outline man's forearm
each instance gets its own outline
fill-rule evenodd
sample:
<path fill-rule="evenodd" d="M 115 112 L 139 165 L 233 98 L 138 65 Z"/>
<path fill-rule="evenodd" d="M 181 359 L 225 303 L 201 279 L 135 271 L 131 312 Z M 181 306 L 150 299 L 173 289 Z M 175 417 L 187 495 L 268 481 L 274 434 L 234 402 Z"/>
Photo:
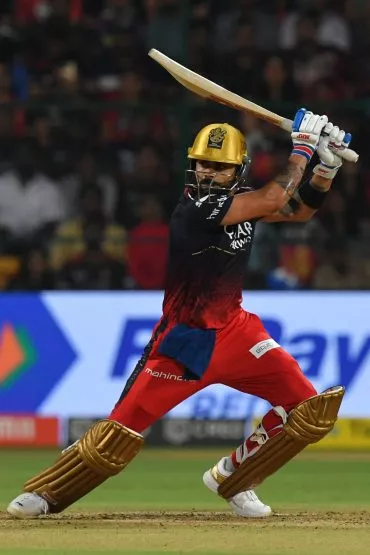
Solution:
<path fill-rule="evenodd" d="M 282 214 L 286 216 L 296 216 L 296 221 L 307 221 L 313 216 L 322 205 L 330 189 L 332 182 L 332 180 L 324 178 L 321 176 L 313 174 L 309 180 L 300 185 L 296 190 L 294 194 L 280 212 Z"/>
<path fill-rule="evenodd" d="M 307 162 L 302 156 L 292 154 L 289 158 L 288 163 L 285 169 L 276 177 L 274 181 L 283 188 L 287 196 L 291 198 L 297 190 L 299 186 L 303 176 Z"/>
<path fill-rule="evenodd" d="M 261 189 L 267 198 L 275 199 L 274 200 L 277 206 L 277 210 L 281 209 L 294 197 L 301 182 L 307 162 L 302 156 L 296 155 L 291 155 L 285 168 L 280 173 L 280 174 L 269 183 L 265 187 Z"/>
<path fill-rule="evenodd" d="M 230 225 L 242 222 L 252 218 L 262 218 L 276 213 L 283 208 L 296 192 L 302 178 L 307 161 L 302 157 L 298 155 L 292 155 L 289 159 L 286 167 L 276 178 L 260 189 L 235 195 L 232 203 L 221 223 L 223 225 Z"/>

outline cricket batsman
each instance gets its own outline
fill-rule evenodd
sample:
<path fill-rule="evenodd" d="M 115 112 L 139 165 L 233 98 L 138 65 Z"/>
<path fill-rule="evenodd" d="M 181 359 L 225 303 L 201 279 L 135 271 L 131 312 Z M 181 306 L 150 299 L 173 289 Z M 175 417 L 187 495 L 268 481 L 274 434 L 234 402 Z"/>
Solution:
<path fill-rule="evenodd" d="M 202 476 L 205 486 L 225 499 L 235 513 L 244 517 L 263 517 L 271 514 L 271 508 L 260 501 L 253 489 L 308 445 L 321 440 L 334 426 L 345 389 L 339 385 L 319 394 L 302 372 L 296 360 L 268 334 L 259 317 L 241 308 L 244 273 L 252 246 L 256 222 L 308 221 L 321 206 L 342 163 L 341 153 L 349 146 L 351 136 L 329 122 L 327 116 L 314 114 L 301 107 L 295 115 L 292 134 L 292 151 L 284 171 L 273 180 L 257 190 L 248 187 L 247 174 L 250 163 L 244 138 L 239 130 L 226 123 L 211 124 L 200 130 L 188 152 L 190 167 L 186 173 L 185 189 L 172 215 L 170 230 L 170 253 L 162 316 L 154 330 L 151 338 L 109 417 L 96 423 L 75 443 L 64 450 L 52 466 L 27 481 L 21 494 L 8 505 L 8 512 L 20 518 L 33 517 L 63 511 L 112 476 L 120 473 L 137 454 L 143 443 L 142 432 L 182 401 L 211 384 L 220 383 L 268 401 L 272 406 L 254 432 L 229 456 L 224 457 Z M 301 178 L 315 151 L 319 159 L 307 181 Z"/>

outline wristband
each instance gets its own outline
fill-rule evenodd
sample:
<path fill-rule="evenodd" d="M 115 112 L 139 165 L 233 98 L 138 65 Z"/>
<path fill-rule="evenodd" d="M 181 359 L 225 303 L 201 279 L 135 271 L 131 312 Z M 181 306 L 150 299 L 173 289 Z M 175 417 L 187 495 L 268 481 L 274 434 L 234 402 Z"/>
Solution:
<path fill-rule="evenodd" d="M 304 204 L 310 208 L 316 210 L 320 208 L 325 200 L 327 195 L 329 191 L 321 191 L 313 187 L 310 181 L 307 181 L 302 184 L 298 190 L 299 196 L 303 204 Z"/>

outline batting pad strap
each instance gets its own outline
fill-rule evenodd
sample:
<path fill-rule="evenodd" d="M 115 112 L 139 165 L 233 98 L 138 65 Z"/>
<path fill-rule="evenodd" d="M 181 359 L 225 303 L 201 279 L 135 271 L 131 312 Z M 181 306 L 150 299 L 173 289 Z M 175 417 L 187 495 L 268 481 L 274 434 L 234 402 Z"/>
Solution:
<path fill-rule="evenodd" d="M 330 432 L 335 423 L 345 390 L 341 385 L 330 389 L 301 403 L 289 413 L 288 419 L 281 432 L 267 441 L 257 450 L 255 454 L 246 459 L 218 488 L 218 494 L 227 499 L 243 491 L 252 489 L 261 483 L 267 477 L 275 472 L 305 448 L 308 444 L 317 442 Z"/>
<path fill-rule="evenodd" d="M 63 451 L 55 463 L 42 473 L 27 481 L 24 487 L 24 491 L 38 493 L 48 502 L 52 513 L 60 512 L 78 500 L 101 484 L 109 477 L 117 474 L 123 470 L 126 466 L 136 455 L 142 446 L 144 440 L 141 435 L 123 426 L 117 422 L 109 420 L 102 420 L 97 422 L 75 443 Z"/>

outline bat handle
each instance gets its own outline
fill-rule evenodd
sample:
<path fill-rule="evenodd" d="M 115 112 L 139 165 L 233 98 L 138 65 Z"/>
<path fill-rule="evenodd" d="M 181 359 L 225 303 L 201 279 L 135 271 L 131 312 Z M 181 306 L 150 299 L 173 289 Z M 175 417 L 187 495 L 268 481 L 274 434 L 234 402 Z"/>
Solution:
<path fill-rule="evenodd" d="M 351 149 L 347 148 L 340 152 L 336 153 L 343 158 L 345 160 L 352 163 L 356 163 L 358 161 L 359 155 L 358 153 Z M 280 126 L 283 129 L 288 132 L 292 132 L 292 127 L 293 121 L 289 119 L 282 119 Z"/>

